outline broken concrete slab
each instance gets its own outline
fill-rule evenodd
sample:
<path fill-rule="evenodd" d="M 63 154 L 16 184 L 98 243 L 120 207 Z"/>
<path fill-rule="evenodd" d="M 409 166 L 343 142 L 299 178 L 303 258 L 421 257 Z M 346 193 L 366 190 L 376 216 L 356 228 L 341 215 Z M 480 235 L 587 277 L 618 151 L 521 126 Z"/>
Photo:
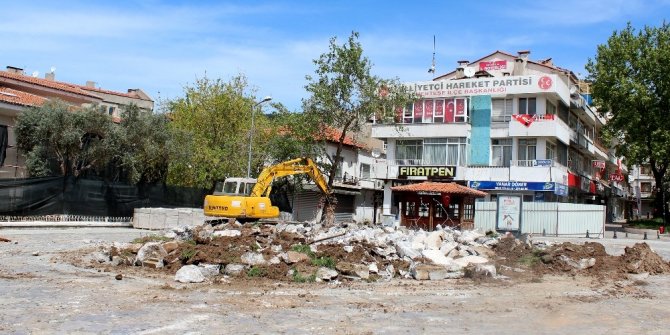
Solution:
<path fill-rule="evenodd" d="M 339 274 L 337 271 L 326 267 L 320 267 L 316 272 L 316 278 L 319 279 L 326 281 L 329 281 L 337 277 Z"/>
<path fill-rule="evenodd" d="M 211 236 L 226 237 L 232 237 L 241 236 L 242 233 L 238 230 L 228 229 L 224 229 L 226 230 L 214 231 Z"/>
<path fill-rule="evenodd" d="M 462 267 L 466 267 L 470 264 L 479 264 L 488 263 L 489 259 L 479 256 L 469 255 L 471 256 L 467 256 L 459 258 L 456 258 L 452 261 Z"/>
<path fill-rule="evenodd" d="M 205 277 L 202 273 L 200 268 L 195 265 L 186 265 L 179 269 L 175 275 L 175 281 L 183 283 L 199 283 L 205 281 Z"/>
<path fill-rule="evenodd" d="M 448 272 L 446 268 L 442 266 L 429 264 L 418 264 L 411 268 L 410 271 L 411 275 L 414 279 L 419 280 L 438 280 L 446 278 Z"/>
<path fill-rule="evenodd" d="M 220 273 L 221 266 L 218 264 L 210 264 L 202 263 L 197 265 L 200 267 L 200 270 L 202 274 L 206 277 L 213 277 L 219 275 Z"/>
<path fill-rule="evenodd" d="M 138 251 L 135 259 L 134 264 L 139 266 L 143 264 L 147 259 L 151 258 L 159 260 L 162 264 L 164 258 L 168 255 L 168 254 L 160 242 L 148 242 L 143 245 Z"/>
<path fill-rule="evenodd" d="M 267 263 L 263 255 L 264 254 L 252 252 L 246 252 L 240 257 L 241 259 L 241 263 L 246 264 L 251 266 L 258 265 L 264 265 Z"/>
<path fill-rule="evenodd" d="M 336 266 L 336 270 L 345 275 L 356 276 L 362 279 L 369 279 L 369 270 L 367 266 L 360 264 L 356 264 L 348 262 L 339 262 Z"/>
<path fill-rule="evenodd" d="M 244 264 L 237 264 L 231 263 L 226 265 L 224 269 L 224 273 L 225 275 L 234 276 L 239 276 L 243 274 L 246 267 Z"/>

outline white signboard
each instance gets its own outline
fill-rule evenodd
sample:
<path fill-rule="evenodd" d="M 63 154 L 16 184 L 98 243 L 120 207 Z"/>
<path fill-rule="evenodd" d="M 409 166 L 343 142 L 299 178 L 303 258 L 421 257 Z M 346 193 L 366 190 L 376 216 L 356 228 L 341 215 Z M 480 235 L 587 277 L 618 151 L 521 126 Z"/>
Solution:
<path fill-rule="evenodd" d="M 522 200 L 521 196 L 509 195 L 499 195 L 497 199 L 497 230 L 510 231 L 520 231 L 521 208 Z"/>
<path fill-rule="evenodd" d="M 425 98 L 456 97 L 482 95 L 492 95 L 525 94 L 555 92 L 559 94 L 563 98 L 567 99 L 567 91 L 562 93 L 564 85 L 559 85 L 559 79 L 557 75 L 551 74 L 544 75 L 535 75 L 473 78 L 456 80 L 442 80 L 422 82 L 414 82 L 405 84 L 408 89 Z"/>

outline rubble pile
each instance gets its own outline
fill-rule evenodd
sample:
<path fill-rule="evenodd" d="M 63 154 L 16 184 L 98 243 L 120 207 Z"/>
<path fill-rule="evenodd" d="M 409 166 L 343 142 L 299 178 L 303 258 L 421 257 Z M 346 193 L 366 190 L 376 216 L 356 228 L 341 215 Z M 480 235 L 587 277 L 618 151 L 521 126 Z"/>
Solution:
<path fill-rule="evenodd" d="M 492 277 L 496 276 L 496 268 L 493 263 L 491 246 L 498 243 L 498 238 L 485 235 L 475 230 L 461 231 L 439 226 L 432 232 L 409 230 L 403 227 L 373 227 L 362 224 L 348 223 L 326 228 L 320 225 L 278 223 L 274 225 L 244 224 L 235 222 L 221 225 L 184 226 L 173 229 L 161 236 L 149 236 L 134 243 L 112 245 L 108 251 L 111 266 L 139 266 L 169 271 L 175 274 L 175 280 L 182 282 L 201 282 L 222 275 L 230 277 L 260 277 L 278 280 L 298 281 L 369 280 L 389 280 L 393 278 L 413 278 L 419 280 L 438 280 L 448 278 L 461 278 L 470 273 Z"/>
<path fill-rule="evenodd" d="M 132 243 L 116 243 L 98 253 L 91 262 L 119 267 L 142 267 L 172 273 L 176 281 L 186 283 L 225 280 L 232 278 L 266 278 L 274 280 L 301 282 L 323 282 L 349 280 L 363 280 L 372 281 L 405 278 L 420 280 L 434 280 L 464 278 L 507 278 L 525 272 L 540 276 L 547 273 L 579 273 L 587 275 L 603 275 L 609 273 L 662 273 L 670 271 L 670 267 L 644 243 L 627 249 L 623 256 L 609 256 L 600 243 L 587 242 L 582 245 L 568 243 L 554 244 L 545 242 L 533 243 L 527 235 L 517 239 L 492 233 L 484 234 L 476 230 L 457 230 L 439 226 L 432 232 L 409 230 L 404 227 L 386 227 L 349 223 L 326 227 L 316 224 L 241 224 L 234 222 L 220 225 L 183 226 L 169 230 L 163 235 L 147 236 Z"/>

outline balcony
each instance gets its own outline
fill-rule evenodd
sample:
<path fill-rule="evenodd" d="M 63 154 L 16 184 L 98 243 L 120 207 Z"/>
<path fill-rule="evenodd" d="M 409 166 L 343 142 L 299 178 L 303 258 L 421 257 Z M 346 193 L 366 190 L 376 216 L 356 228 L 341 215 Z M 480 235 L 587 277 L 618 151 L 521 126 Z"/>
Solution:
<path fill-rule="evenodd" d="M 569 144 L 570 139 L 571 129 L 561 120 L 553 115 L 535 115 L 528 118 L 523 122 L 513 118 L 509 123 L 509 136 L 514 137 L 554 137 L 566 144 Z"/>
<path fill-rule="evenodd" d="M 445 131 L 448 131 L 450 137 L 468 137 L 471 126 L 469 123 L 409 123 L 405 124 L 373 124 L 371 132 L 371 137 L 376 138 L 398 138 L 402 137 L 411 138 L 421 138 L 444 137 Z"/>

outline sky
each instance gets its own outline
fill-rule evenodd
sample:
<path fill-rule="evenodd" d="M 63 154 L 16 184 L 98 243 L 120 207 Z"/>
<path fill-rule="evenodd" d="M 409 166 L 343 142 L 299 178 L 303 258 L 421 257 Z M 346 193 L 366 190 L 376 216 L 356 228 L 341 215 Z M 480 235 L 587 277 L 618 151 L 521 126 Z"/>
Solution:
<path fill-rule="evenodd" d="M 29 1 L 0 0 L 0 68 L 11 66 L 23 68 L 28 75 L 37 71 L 40 78 L 55 67 L 56 80 L 80 84 L 93 80 L 99 88 L 124 92 L 129 88 L 141 88 L 157 102 L 184 96 L 184 88 L 205 77 L 227 81 L 235 75 L 245 75 L 255 98 L 269 96 L 292 111 L 299 111 L 302 99 L 307 98 L 305 76 L 315 74 L 314 59 L 328 51 L 330 38 L 336 38 L 339 45 L 345 43 L 353 31 L 358 32 L 365 56 L 372 62 L 372 73 L 383 78 L 397 78 L 404 82 L 432 80 L 433 76 L 427 72 L 435 50 L 436 76 L 455 70 L 458 60 L 475 60 L 499 50 L 514 54 L 520 50 L 531 50 L 531 60 L 552 58 L 555 65 L 568 69 L 583 77 L 587 75 L 584 66 L 589 58 L 595 58 L 597 46 L 605 43 L 615 30 L 622 30 L 629 21 L 634 27 L 659 26 L 670 17 L 670 0 L 596 0 L 438 1 L 281 1 L 127 1 Z"/>

